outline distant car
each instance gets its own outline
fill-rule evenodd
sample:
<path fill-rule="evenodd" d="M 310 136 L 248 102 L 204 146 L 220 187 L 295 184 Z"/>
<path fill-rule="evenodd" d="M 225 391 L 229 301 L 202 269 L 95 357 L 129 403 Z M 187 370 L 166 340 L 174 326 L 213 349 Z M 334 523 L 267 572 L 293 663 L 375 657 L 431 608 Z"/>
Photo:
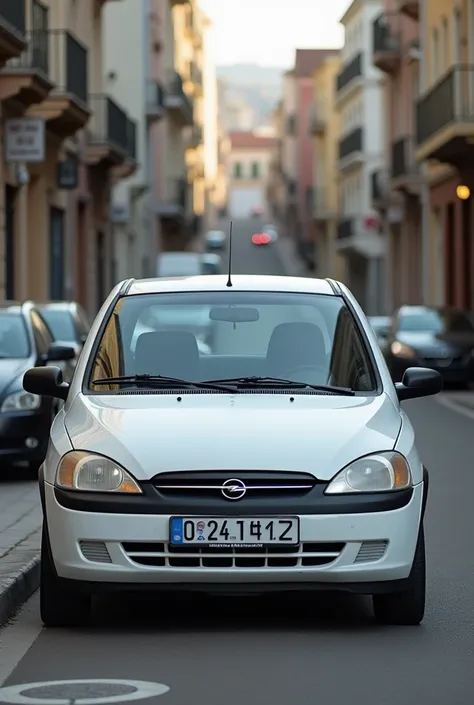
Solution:
<path fill-rule="evenodd" d="M 368 318 L 369 322 L 377 338 L 377 340 L 381 349 L 385 347 L 390 330 L 392 318 L 388 316 L 372 316 Z"/>
<path fill-rule="evenodd" d="M 391 330 L 387 340 L 387 346 L 384 354 L 393 379 L 399 382 L 407 368 L 419 366 L 438 370 L 445 382 L 467 386 L 474 381 L 474 317 L 470 312 L 462 309 L 448 307 L 402 306 L 395 313 Z"/>
<path fill-rule="evenodd" d="M 252 237 L 252 242 L 254 245 L 261 246 L 270 244 L 272 241 L 271 237 L 268 233 L 264 233 L 258 232 L 260 233 L 255 233 Z"/>
<path fill-rule="evenodd" d="M 30 367 L 43 367 L 52 362 L 56 364 L 73 359 L 76 351 L 70 346 L 60 345 L 54 342 L 53 335 L 38 309 L 30 302 L 5 302 L 0 305 L 0 461 L 2 465 L 26 462 L 31 468 L 36 470 L 44 459 L 48 443 L 50 426 L 59 405 L 57 400 L 32 394 L 23 389 L 23 375 Z"/>
<path fill-rule="evenodd" d="M 206 233 L 205 238 L 205 245 L 206 249 L 211 250 L 219 250 L 224 248 L 226 243 L 227 237 L 225 232 L 221 230 L 211 230 Z"/>
<path fill-rule="evenodd" d="M 193 252 L 164 252 L 157 257 L 157 276 L 161 278 L 165 278 L 185 276 L 195 276 L 201 274 L 201 258 L 199 253 Z"/>
<path fill-rule="evenodd" d="M 260 206 L 256 206 L 252 208 L 251 213 L 252 217 L 259 217 L 263 215 L 264 213 L 264 211 L 262 207 Z"/>
<path fill-rule="evenodd" d="M 59 302 L 37 303 L 38 308 L 50 329 L 56 342 L 73 346 L 76 352 L 76 361 L 70 361 L 74 364 L 77 360 L 88 335 L 90 328 L 90 324 L 86 313 L 83 308 L 79 303 L 72 301 Z"/>
<path fill-rule="evenodd" d="M 202 274 L 209 274 L 207 275 L 219 274 L 221 273 L 222 263 L 222 259 L 219 255 L 212 253 L 204 253 L 201 257 L 201 268 Z"/>
<path fill-rule="evenodd" d="M 278 238 L 278 232 L 276 226 L 275 226 L 271 224 L 266 224 L 262 229 L 262 233 L 265 233 L 269 235 L 271 239 L 271 242 L 275 242 Z"/>

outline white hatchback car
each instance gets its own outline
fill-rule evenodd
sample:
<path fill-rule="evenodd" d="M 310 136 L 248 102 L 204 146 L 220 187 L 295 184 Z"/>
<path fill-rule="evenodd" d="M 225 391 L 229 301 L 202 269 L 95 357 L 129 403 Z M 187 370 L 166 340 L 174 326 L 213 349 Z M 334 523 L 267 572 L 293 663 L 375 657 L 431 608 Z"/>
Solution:
<path fill-rule="evenodd" d="M 423 522 L 429 480 L 416 449 L 412 426 L 399 401 L 438 393 L 443 386 L 439 373 L 425 368 L 408 369 L 402 382 L 394 386 L 367 318 L 346 286 L 330 280 L 263 276 L 234 276 L 230 287 L 226 276 L 199 276 L 181 279 L 129 280 L 115 287 L 96 318 L 70 386 L 64 383 L 58 367 L 33 368 L 24 375 L 25 391 L 62 399 L 65 403 L 52 425 L 49 449 L 39 477 L 44 516 L 41 571 L 41 615 L 46 626 L 83 624 L 90 616 L 93 595 L 110 590 L 162 589 L 232 594 L 303 590 L 342 590 L 373 596 L 374 615 L 382 623 L 417 624 L 423 619 L 425 602 L 425 556 Z M 177 329 L 142 332 L 136 340 L 136 327 L 147 311 L 162 308 L 168 319 L 190 307 L 207 308 L 213 327 L 209 354 L 200 355 L 193 333 Z"/>

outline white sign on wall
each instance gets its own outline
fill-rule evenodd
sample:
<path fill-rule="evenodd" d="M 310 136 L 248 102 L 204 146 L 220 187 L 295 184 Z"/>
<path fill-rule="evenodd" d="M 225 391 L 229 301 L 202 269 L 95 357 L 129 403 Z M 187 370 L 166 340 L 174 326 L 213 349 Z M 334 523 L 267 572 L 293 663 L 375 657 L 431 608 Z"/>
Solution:
<path fill-rule="evenodd" d="M 43 119 L 37 118 L 19 118 L 6 120 L 4 136 L 5 144 L 5 160 L 10 163 L 27 162 L 25 163 L 42 162 L 45 160 L 45 123 Z"/>

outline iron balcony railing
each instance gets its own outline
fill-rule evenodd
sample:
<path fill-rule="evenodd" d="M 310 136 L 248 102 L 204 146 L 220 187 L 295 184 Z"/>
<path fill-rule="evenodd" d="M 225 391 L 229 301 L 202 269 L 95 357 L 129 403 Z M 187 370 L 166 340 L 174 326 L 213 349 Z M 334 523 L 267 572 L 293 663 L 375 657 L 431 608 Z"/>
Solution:
<path fill-rule="evenodd" d="M 0 0 L 0 22 L 7 22 L 13 29 L 15 31 L 23 37 L 26 35 L 26 0 Z"/>
<path fill-rule="evenodd" d="M 128 138 L 127 143 L 127 154 L 130 159 L 136 161 L 137 157 L 137 124 L 134 120 L 127 118 L 127 134 Z"/>
<path fill-rule="evenodd" d="M 458 123 L 474 123 L 474 65 L 457 65 L 451 69 L 427 92 L 417 101 L 416 110 L 416 134 L 417 144 L 420 145 L 448 125 Z"/>
<path fill-rule="evenodd" d="M 101 144 L 111 144 L 117 147 L 126 154 L 128 155 L 130 134 L 129 120 L 124 110 L 113 100 L 108 96 L 104 94 L 94 94 L 89 97 L 89 104 L 92 112 L 91 127 L 91 131 L 92 143 Z"/>
<path fill-rule="evenodd" d="M 177 72 L 173 71 L 169 75 L 168 79 L 167 92 L 169 96 L 178 97 L 180 98 L 190 111 L 192 111 L 193 107 L 191 100 L 184 90 L 183 85 L 183 79 Z"/>
<path fill-rule="evenodd" d="M 31 30 L 26 32 L 26 37 L 27 45 L 20 56 L 8 60 L 6 64 L 6 68 L 39 71 L 49 78 L 50 71 L 50 53 L 49 38 L 47 30 Z"/>
<path fill-rule="evenodd" d="M 148 80 L 147 83 L 147 104 L 148 108 L 156 110 L 160 110 L 164 109 L 165 95 L 165 90 L 161 84 L 154 80 Z"/>
<path fill-rule="evenodd" d="M 373 54 L 382 54 L 386 53 L 391 54 L 399 52 L 401 48 L 400 33 L 397 29 L 398 19 L 398 14 L 384 12 L 374 20 L 372 28 L 373 40 Z"/>
<path fill-rule="evenodd" d="M 337 239 L 341 240 L 349 238 L 353 235 L 354 228 L 353 223 L 353 218 L 343 218 L 338 222 L 337 231 Z"/>
<path fill-rule="evenodd" d="M 406 136 L 393 141 L 391 148 L 391 175 L 394 179 L 400 177 L 418 173 L 418 165 L 414 157 L 414 139 L 410 136 Z"/>
<path fill-rule="evenodd" d="M 363 151 L 363 129 L 360 127 L 356 128 L 346 136 L 339 141 L 339 159 L 343 159 L 354 153 Z"/>
<path fill-rule="evenodd" d="M 88 52 L 86 47 L 70 32 L 66 30 L 47 30 L 48 37 L 50 61 L 49 76 L 54 84 L 56 92 L 71 94 L 86 105 L 88 100 Z"/>
<path fill-rule="evenodd" d="M 338 75 L 336 79 L 336 89 L 338 93 L 352 81 L 356 78 L 362 76 L 363 66 L 363 54 L 360 52 L 346 65 Z"/>

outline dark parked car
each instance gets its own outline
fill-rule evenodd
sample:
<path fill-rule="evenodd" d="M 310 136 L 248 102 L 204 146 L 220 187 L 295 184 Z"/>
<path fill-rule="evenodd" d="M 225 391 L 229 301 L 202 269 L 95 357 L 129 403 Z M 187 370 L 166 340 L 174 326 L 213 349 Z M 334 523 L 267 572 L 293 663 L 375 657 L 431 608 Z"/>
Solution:
<path fill-rule="evenodd" d="M 429 367 L 440 372 L 445 382 L 466 386 L 474 380 L 474 317 L 469 311 L 448 307 L 404 306 L 395 311 L 392 321 L 392 326 L 388 336 L 385 355 L 390 372 L 394 381 L 400 381 L 406 368 L 417 366 Z"/>
<path fill-rule="evenodd" d="M 39 467 L 45 456 L 49 437 L 50 426 L 57 410 L 57 404 L 53 399 L 36 396 L 23 390 L 23 375 L 29 368 L 45 366 L 49 363 L 59 363 L 72 359 L 75 354 L 73 347 L 56 344 L 51 331 L 34 303 L 5 302 L 0 305 L 0 460 L 3 464 L 27 461 L 33 469 Z"/>
<path fill-rule="evenodd" d="M 90 329 L 90 324 L 87 315 L 81 305 L 73 301 L 65 301 L 63 302 L 58 302 L 38 303 L 37 306 L 41 314 L 46 321 L 56 341 L 71 343 L 82 347 L 86 339 Z"/>

